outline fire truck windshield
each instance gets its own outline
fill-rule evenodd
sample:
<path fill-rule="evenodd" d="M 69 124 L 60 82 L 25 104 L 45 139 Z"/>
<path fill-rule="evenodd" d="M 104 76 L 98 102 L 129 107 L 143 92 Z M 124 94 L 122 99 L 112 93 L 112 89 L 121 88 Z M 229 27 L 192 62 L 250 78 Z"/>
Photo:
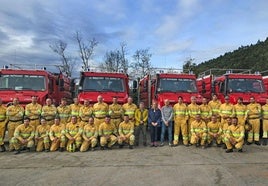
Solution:
<path fill-rule="evenodd" d="M 196 81 L 192 79 L 186 79 L 168 78 L 161 78 L 159 84 L 158 91 L 163 92 L 197 92 Z"/>
<path fill-rule="evenodd" d="M 40 91 L 44 91 L 45 89 L 45 78 L 44 76 L 32 75 L 4 75 L 0 76 L 0 90 L 29 90 Z"/>
<path fill-rule="evenodd" d="M 106 91 L 115 92 L 124 92 L 125 90 L 124 81 L 122 78 L 104 77 L 85 77 L 82 86 L 84 91 L 95 91 L 108 92 Z"/>
<path fill-rule="evenodd" d="M 265 91 L 264 88 L 263 82 L 262 80 L 254 79 L 229 79 L 228 86 L 229 93 L 230 92 L 246 92 L 261 93 Z"/>

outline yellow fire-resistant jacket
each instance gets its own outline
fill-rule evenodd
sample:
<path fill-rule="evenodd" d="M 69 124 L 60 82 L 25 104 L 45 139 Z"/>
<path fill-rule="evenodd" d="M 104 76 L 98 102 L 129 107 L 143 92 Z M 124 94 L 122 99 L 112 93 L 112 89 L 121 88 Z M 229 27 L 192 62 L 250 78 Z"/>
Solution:
<path fill-rule="evenodd" d="M 80 123 L 73 123 L 71 122 L 67 124 L 66 127 L 65 132 L 65 136 L 69 139 L 73 137 L 74 138 L 75 138 L 81 135 L 83 130 L 83 125 Z"/>
<path fill-rule="evenodd" d="M 40 104 L 36 103 L 37 104 L 30 103 L 26 105 L 25 108 L 25 115 L 29 117 L 31 119 L 38 119 L 41 114 L 42 108 L 42 106 Z"/>
<path fill-rule="evenodd" d="M 236 142 L 241 142 L 244 138 L 244 127 L 240 125 L 234 126 L 235 125 L 230 125 L 227 130 L 227 138 L 230 137 L 232 137 L 236 139 Z"/>
<path fill-rule="evenodd" d="M 55 137 L 59 138 L 63 135 L 65 135 L 65 126 L 64 124 L 60 124 L 58 125 L 54 124 L 50 127 L 49 136 L 51 141 L 53 141 Z"/>
<path fill-rule="evenodd" d="M 123 114 L 123 110 L 121 105 L 120 104 L 116 104 L 112 103 L 114 104 L 109 105 L 109 115 L 110 115 L 112 119 L 117 119 L 121 118 Z"/>
<path fill-rule="evenodd" d="M 225 103 L 221 104 L 221 105 L 219 109 L 220 111 L 220 115 L 222 118 L 227 117 L 233 117 L 234 115 L 234 108 L 233 104 L 230 103 L 226 104 L 228 103 Z"/>
<path fill-rule="evenodd" d="M 61 123 L 65 123 L 65 124 L 70 121 L 71 112 L 71 108 L 69 106 L 65 106 L 61 105 L 57 107 L 57 111 L 61 120 Z"/>
<path fill-rule="evenodd" d="M 187 120 L 188 118 L 188 112 L 186 104 L 183 103 L 179 104 L 181 103 L 176 103 L 173 107 L 174 116 L 174 120 L 181 119 Z"/>
<path fill-rule="evenodd" d="M 135 117 L 135 112 L 137 108 L 137 107 L 134 103 L 130 104 L 129 103 L 125 103 L 125 105 L 124 103 L 122 107 L 123 109 L 123 114 L 124 114 L 128 115 L 130 119 L 134 119 Z"/>
<path fill-rule="evenodd" d="M 95 127 L 94 125 L 87 124 L 86 126 L 85 124 L 82 134 L 83 139 L 87 140 L 89 138 L 94 136 L 96 139 L 98 136 L 98 132 Z"/>
<path fill-rule="evenodd" d="M 14 136 L 14 137 L 18 139 L 20 141 L 24 140 L 22 139 L 27 139 L 29 141 L 33 139 L 35 135 L 35 132 L 33 127 L 29 125 L 26 127 L 25 128 L 25 124 L 21 124 L 15 129 Z"/>
<path fill-rule="evenodd" d="M 95 103 L 93 106 L 93 113 L 94 117 L 102 119 L 106 117 L 105 116 L 109 113 L 108 106 L 106 103 L 102 102 L 103 103 Z"/>
<path fill-rule="evenodd" d="M 6 109 L 7 109 L 4 105 L 0 105 L 0 122 L 2 122 L 7 120 L 6 113 Z"/>
<path fill-rule="evenodd" d="M 187 108 L 188 112 L 189 118 L 194 119 L 195 119 L 195 118 L 197 114 L 200 114 L 200 109 L 198 105 L 196 104 L 191 103 L 190 106 L 189 104 Z"/>
<path fill-rule="evenodd" d="M 80 109 L 82 106 L 81 104 L 71 104 L 70 106 L 71 112 L 71 116 L 75 116 L 79 117 L 79 113 Z"/>
<path fill-rule="evenodd" d="M 148 117 L 148 110 L 146 109 L 145 108 L 142 112 L 141 109 L 136 109 L 135 114 L 135 126 L 139 126 L 142 122 L 143 120 L 144 125 L 147 125 Z M 141 115 L 143 119 L 142 120 L 141 122 Z"/>
<path fill-rule="evenodd" d="M 18 105 L 14 106 L 16 105 L 12 105 L 7 108 L 6 116 L 8 116 L 9 121 L 14 121 L 14 122 L 18 121 L 22 121 L 24 113 L 24 108 L 22 106 Z"/>
<path fill-rule="evenodd" d="M 46 124 L 45 125 L 41 125 L 37 126 L 35 133 L 35 137 L 40 137 L 44 138 L 45 137 L 49 137 L 50 127 L 50 125 Z"/>
<path fill-rule="evenodd" d="M 249 119 L 255 119 L 260 118 L 261 112 L 261 105 L 257 103 L 251 103 L 247 105 L 247 109 L 246 114 Z"/>
<path fill-rule="evenodd" d="M 118 131 L 120 136 L 130 137 L 134 132 L 134 126 L 132 122 L 125 123 L 127 122 L 124 121 L 120 123 Z"/>
<path fill-rule="evenodd" d="M 46 105 L 42 107 L 42 109 L 41 116 L 45 117 L 46 120 L 49 121 L 54 119 L 57 113 L 57 108 L 53 105 L 47 106 L 49 105 Z"/>
<path fill-rule="evenodd" d="M 92 106 L 87 106 L 83 105 L 80 109 L 79 111 L 79 115 L 82 121 L 87 122 L 88 122 L 90 116 L 91 117 L 93 114 L 93 110 Z"/>
<path fill-rule="evenodd" d="M 117 134 L 117 130 L 114 124 L 110 123 L 109 123 L 104 122 L 100 124 L 99 129 L 99 136 L 110 135 L 115 134 L 115 135 Z"/>
<path fill-rule="evenodd" d="M 211 108 L 212 112 L 212 115 L 217 115 L 218 117 L 219 113 L 219 109 L 221 105 L 221 102 L 219 100 L 213 101 L 215 100 L 211 100 L 208 104 Z"/>

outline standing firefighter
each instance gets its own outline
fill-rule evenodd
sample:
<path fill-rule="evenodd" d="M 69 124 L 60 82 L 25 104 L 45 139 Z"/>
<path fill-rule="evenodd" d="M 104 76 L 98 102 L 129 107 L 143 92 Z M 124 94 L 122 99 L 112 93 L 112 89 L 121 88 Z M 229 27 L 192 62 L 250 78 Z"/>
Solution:
<path fill-rule="evenodd" d="M 65 134 L 66 138 L 68 139 L 67 146 L 67 151 L 70 152 L 74 152 L 79 150 L 81 146 L 82 142 L 82 136 L 83 125 L 77 122 L 77 118 L 76 116 L 72 116 L 71 118 L 71 122 L 66 125 Z"/>
<path fill-rule="evenodd" d="M 82 106 L 81 107 L 79 111 L 79 114 L 81 121 L 82 124 L 85 125 L 87 124 L 90 117 L 92 117 L 93 113 L 93 109 L 91 105 L 90 106 L 90 101 L 88 100 L 84 100 L 84 105 Z"/>
<path fill-rule="evenodd" d="M 74 97 L 73 102 L 70 106 L 71 112 L 71 116 L 76 116 L 78 120 L 79 121 L 80 121 L 79 112 L 79 111 L 82 106 L 79 102 L 78 98 L 75 98 Z"/>
<path fill-rule="evenodd" d="M 249 130 L 248 135 L 247 144 L 249 145 L 253 143 L 253 141 L 254 141 L 256 145 L 260 145 L 259 139 L 260 137 L 260 122 L 261 110 L 261 106 L 260 104 L 255 102 L 255 98 L 254 97 L 250 97 L 250 104 L 247 105 L 246 117 L 247 117 L 248 122 L 252 127 L 250 131 Z"/>
<path fill-rule="evenodd" d="M 89 146 L 91 146 L 91 151 L 94 151 L 97 144 L 98 131 L 96 129 L 94 125 L 94 118 L 92 117 L 90 117 L 88 123 L 84 126 L 82 134 L 83 142 L 80 149 L 81 152 L 84 152 L 88 150 Z"/>
<path fill-rule="evenodd" d="M 148 118 L 148 111 L 149 110 L 145 109 L 145 106 L 143 102 L 141 102 L 138 109 L 136 109 L 135 114 L 135 126 L 134 130 L 135 138 L 135 145 L 138 146 L 139 146 L 139 141 L 140 133 L 142 133 L 143 143 L 144 146 L 147 146 L 147 137 L 146 133 Z"/>
<path fill-rule="evenodd" d="M 196 116 L 196 115 L 200 114 L 200 110 L 199 105 L 197 105 L 196 101 L 197 101 L 195 96 L 192 96 L 191 99 L 191 104 L 188 105 L 187 108 L 189 118 L 188 119 L 188 136 L 190 140 L 191 136 L 191 125 L 194 120 L 195 122 Z"/>
<path fill-rule="evenodd" d="M 227 122 L 226 119 L 230 117 L 233 117 L 234 115 L 234 108 L 233 104 L 230 103 L 230 99 L 229 96 L 225 96 L 225 103 L 221 104 L 220 109 L 219 107 L 219 111 L 221 118 L 221 126 L 225 125 L 223 124 Z"/>
<path fill-rule="evenodd" d="M 100 142 L 101 148 L 103 151 L 106 146 L 108 149 L 112 149 L 112 147 L 117 141 L 117 137 L 118 133 L 114 124 L 111 123 L 111 118 L 108 114 L 105 118 L 105 122 L 102 123 L 99 127 L 99 133 L 98 133 L 100 137 Z"/>
<path fill-rule="evenodd" d="M 238 125 L 238 121 L 237 117 L 233 117 L 232 120 L 232 125 L 229 126 L 227 130 L 227 134 L 225 143 L 227 147 L 226 153 L 234 152 L 233 151 L 233 147 L 234 148 L 238 149 L 238 152 L 242 152 L 242 148 L 244 141 L 244 127 L 240 125 Z"/>
<path fill-rule="evenodd" d="M 209 101 L 208 105 L 210 106 L 212 113 L 212 115 L 216 115 L 217 116 L 217 120 L 221 121 L 220 120 L 219 110 L 221 103 L 219 99 L 218 101 L 217 95 L 214 94 L 212 97 L 212 99 L 213 100 Z"/>
<path fill-rule="evenodd" d="M 29 125 L 30 121 L 31 120 L 27 117 L 24 118 L 24 123 L 19 125 L 16 129 L 15 128 L 14 136 L 11 140 L 11 146 L 12 144 L 15 149 L 15 154 L 19 154 L 21 150 L 21 147 L 26 147 L 29 152 L 30 150 L 30 148 L 34 146 L 34 142 L 33 140 L 35 133 L 35 132 L 33 127 Z"/>
<path fill-rule="evenodd" d="M 46 152 L 49 152 L 50 145 L 49 134 L 50 129 L 50 125 L 47 124 L 45 118 L 41 118 L 41 125 L 37 126 L 37 128 L 35 134 L 36 150 L 38 152 L 40 152 L 44 150 L 44 148 Z"/>
<path fill-rule="evenodd" d="M 93 105 L 93 110 L 94 120 L 94 124 L 97 130 L 98 130 L 99 127 L 101 123 L 103 123 L 105 121 L 105 117 L 108 113 L 108 106 L 107 104 L 103 102 L 103 98 L 100 94 L 97 98 L 97 100 L 98 102 Z"/>
<path fill-rule="evenodd" d="M 5 152 L 6 150 L 4 143 L 5 132 L 6 128 L 7 119 L 6 114 L 6 107 L 2 105 L 2 100 L 0 97 L 0 148 L 1 148 L 0 152 Z"/>
<path fill-rule="evenodd" d="M 123 112 L 122 107 L 119 103 L 118 105 L 117 99 L 118 101 L 117 97 L 113 97 L 113 102 L 110 106 L 109 104 L 109 114 L 111 117 L 111 123 L 113 123 L 116 127 L 118 131 L 119 125 L 121 123 L 122 119 L 122 114 Z"/>
<path fill-rule="evenodd" d="M 135 112 L 137 108 L 136 104 L 133 103 L 133 101 L 132 97 L 129 97 L 127 103 L 126 103 L 122 106 L 123 110 L 123 114 L 125 114 L 129 115 L 129 118 L 131 122 L 135 122 Z"/>
<path fill-rule="evenodd" d="M 263 128 L 263 145 L 266 146 L 268 142 L 268 97 L 266 100 L 266 104 L 262 106 L 262 112 Z"/>
<path fill-rule="evenodd" d="M 67 104 L 67 102 L 66 98 L 62 98 L 61 100 L 61 104 L 57 107 L 57 111 L 59 115 L 61 122 L 61 123 L 66 125 L 69 121 L 70 123 L 71 109 Z"/>
<path fill-rule="evenodd" d="M 183 103 L 183 99 L 180 95 L 178 98 L 178 103 L 175 104 L 173 108 L 174 116 L 174 139 L 173 143 L 175 146 L 178 145 L 180 135 L 180 131 L 182 134 L 183 144 L 186 146 L 188 146 L 188 140 L 189 142 L 188 136 L 187 123 L 188 117 L 187 106 Z"/>
<path fill-rule="evenodd" d="M 58 150 L 58 148 L 60 152 L 63 152 L 65 149 L 66 140 L 65 133 L 65 125 L 60 123 L 60 119 L 57 115 L 54 120 L 54 124 L 51 126 L 49 134 L 50 139 L 51 143 L 50 151 L 52 152 Z"/>
<path fill-rule="evenodd" d="M 25 115 L 29 117 L 30 119 L 30 125 L 34 127 L 35 130 L 39 124 L 40 126 L 40 117 L 42 109 L 42 106 L 41 105 L 37 103 L 37 96 L 32 96 L 32 103 L 27 104 L 25 108 Z"/>
<path fill-rule="evenodd" d="M 124 121 L 120 123 L 119 128 L 119 135 L 118 140 L 119 148 L 122 148 L 124 144 L 122 143 L 126 143 L 129 144 L 129 149 L 133 149 L 134 141 L 135 141 L 135 137 L 133 133 L 134 133 L 134 124 L 129 121 L 129 117 L 128 115 L 124 115 Z"/>
<path fill-rule="evenodd" d="M 54 120 L 57 113 L 57 108 L 52 104 L 52 100 L 49 98 L 47 98 L 46 101 L 46 106 L 45 104 L 42 108 L 41 116 L 43 116 L 46 120 L 48 125 L 50 125 L 50 126 L 54 124 Z"/>
<path fill-rule="evenodd" d="M 238 124 L 244 127 L 245 127 L 246 113 L 246 107 L 243 103 L 243 98 L 241 97 L 239 97 L 237 101 L 237 104 L 234 105 L 234 114 L 238 119 Z"/>
<path fill-rule="evenodd" d="M 10 141 L 14 135 L 14 132 L 17 127 L 23 122 L 24 109 L 23 107 L 19 105 L 19 100 L 18 98 L 14 98 L 13 101 L 13 105 L 9 106 L 7 109 L 6 116 L 7 114 L 8 120 L 8 136 L 9 142 L 11 145 L 11 141 Z M 13 146 L 9 145 L 9 151 L 10 151 L 14 150 Z"/>

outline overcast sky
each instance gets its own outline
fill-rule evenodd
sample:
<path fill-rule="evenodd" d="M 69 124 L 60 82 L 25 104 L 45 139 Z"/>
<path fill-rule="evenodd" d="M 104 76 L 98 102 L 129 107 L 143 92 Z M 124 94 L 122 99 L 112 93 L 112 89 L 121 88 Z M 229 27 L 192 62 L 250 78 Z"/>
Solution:
<path fill-rule="evenodd" d="M 216 57 L 245 45 L 254 44 L 259 40 L 264 41 L 268 35 L 268 0 L 262 0 L 141 0 L 0 0 L 0 62 L 1 66 L 12 63 L 49 64 L 59 63 L 58 56 L 53 53 L 49 47 L 50 43 L 59 39 L 68 43 L 67 52 L 74 56 L 78 56 L 76 43 L 73 36 L 76 31 L 81 32 L 86 40 L 94 38 L 99 42 L 93 57 L 94 64 L 102 63 L 105 52 L 119 48 L 121 42 L 127 43 L 128 59 L 132 61 L 132 56 L 136 50 L 149 48 L 152 55 L 151 63 L 155 67 L 165 67 L 182 68 L 183 62 L 191 57 L 196 64 Z"/>

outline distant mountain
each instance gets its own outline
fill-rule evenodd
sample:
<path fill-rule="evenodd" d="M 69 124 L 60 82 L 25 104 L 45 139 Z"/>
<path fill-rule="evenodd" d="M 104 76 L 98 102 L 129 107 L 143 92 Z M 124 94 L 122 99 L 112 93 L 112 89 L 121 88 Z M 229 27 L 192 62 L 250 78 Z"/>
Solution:
<path fill-rule="evenodd" d="M 257 43 L 253 45 L 254 44 L 252 44 L 248 46 L 242 46 L 232 52 L 225 53 L 225 54 L 218 57 L 194 66 L 192 68 L 195 74 L 199 74 L 201 72 L 208 70 L 212 68 L 231 69 L 250 69 L 253 71 L 252 72 L 268 70 L 268 39 L 267 37 L 265 41 L 257 41 Z"/>

